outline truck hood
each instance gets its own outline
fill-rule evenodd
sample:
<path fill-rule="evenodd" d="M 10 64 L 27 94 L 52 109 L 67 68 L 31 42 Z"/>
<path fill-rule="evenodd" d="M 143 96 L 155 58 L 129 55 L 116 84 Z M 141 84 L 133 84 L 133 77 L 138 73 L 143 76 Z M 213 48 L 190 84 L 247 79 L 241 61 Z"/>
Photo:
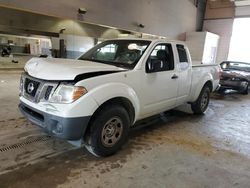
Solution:
<path fill-rule="evenodd" d="M 90 61 L 76 60 L 63 59 L 47 58 L 33 58 L 27 62 L 24 68 L 27 73 L 31 76 L 39 79 L 48 80 L 73 80 L 79 75 L 83 75 L 89 73 L 99 73 L 100 76 L 101 75 L 112 72 L 118 72 L 126 70 L 126 69 L 121 68 L 114 66 Z"/>

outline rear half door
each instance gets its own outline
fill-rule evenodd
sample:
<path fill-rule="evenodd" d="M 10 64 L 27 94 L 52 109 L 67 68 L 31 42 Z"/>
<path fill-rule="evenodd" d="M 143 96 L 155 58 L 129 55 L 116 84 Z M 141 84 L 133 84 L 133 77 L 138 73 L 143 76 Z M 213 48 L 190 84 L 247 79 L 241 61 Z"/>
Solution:
<path fill-rule="evenodd" d="M 189 55 L 188 50 L 183 44 L 176 44 L 175 47 L 176 52 L 177 56 L 176 59 L 178 60 L 177 63 L 179 80 L 179 84 L 177 98 L 177 105 L 181 104 L 187 101 L 188 98 L 190 93 L 192 78 L 192 72 L 191 59 Z"/>

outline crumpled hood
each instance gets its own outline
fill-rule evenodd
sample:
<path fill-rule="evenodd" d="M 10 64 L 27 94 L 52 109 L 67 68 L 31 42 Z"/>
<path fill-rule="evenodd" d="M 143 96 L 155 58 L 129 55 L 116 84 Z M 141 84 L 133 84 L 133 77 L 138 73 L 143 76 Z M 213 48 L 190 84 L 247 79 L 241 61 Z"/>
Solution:
<path fill-rule="evenodd" d="M 250 81 L 250 73 L 248 72 L 233 70 L 229 70 L 231 71 L 224 71 L 222 72 L 222 76 L 226 77 L 235 78 L 242 78 L 246 79 Z"/>
<path fill-rule="evenodd" d="M 27 73 L 31 76 L 39 79 L 48 80 L 74 80 L 76 76 L 81 74 L 97 72 L 110 71 L 123 71 L 127 69 L 125 69 L 110 65 L 88 61 L 78 60 L 61 59 L 49 58 L 33 58 L 27 62 L 24 68 Z"/>

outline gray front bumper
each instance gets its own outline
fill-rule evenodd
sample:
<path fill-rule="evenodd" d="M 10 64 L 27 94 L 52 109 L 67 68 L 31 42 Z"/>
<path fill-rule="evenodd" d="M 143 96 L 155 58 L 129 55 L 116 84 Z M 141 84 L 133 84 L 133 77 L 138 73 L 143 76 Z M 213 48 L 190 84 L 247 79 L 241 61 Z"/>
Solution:
<path fill-rule="evenodd" d="M 72 118 L 66 118 L 53 115 L 37 110 L 21 102 L 19 105 L 19 108 L 22 114 L 30 121 L 41 128 L 46 132 L 53 136 L 64 139 L 69 140 L 77 140 L 81 139 L 85 132 L 91 116 Z"/>

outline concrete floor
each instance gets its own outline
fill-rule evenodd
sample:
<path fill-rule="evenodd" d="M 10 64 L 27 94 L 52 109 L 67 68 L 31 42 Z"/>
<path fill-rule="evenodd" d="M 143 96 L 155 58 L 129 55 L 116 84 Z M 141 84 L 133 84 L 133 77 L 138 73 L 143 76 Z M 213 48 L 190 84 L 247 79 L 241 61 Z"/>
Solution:
<path fill-rule="evenodd" d="M 155 118 L 148 122 L 149 126 L 131 131 L 129 141 L 120 152 L 111 157 L 98 159 L 90 155 L 83 149 L 74 148 L 66 142 L 49 137 L 21 117 L 17 109 L 18 100 L 17 95 L 17 82 L 19 78 L 18 74 L 2 74 L 0 76 L 0 100 L 1 104 L 0 113 L 0 187 L 16 187 L 20 188 L 49 187 L 91 187 L 132 187 L 168 187 L 172 188 L 221 187 L 249 187 L 250 181 L 250 96 L 245 96 L 235 93 L 231 93 L 224 96 L 214 95 L 206 115 L 202 116 L 195 116 L 188 113 L 174 112 L 165 116 Z"/>
<path fill-rule="evenodd" d="M 1 57 L 0 55 L 0 70 L 14 69 L 18 69 L 19 70 L 24 68 L 24 66 L 28 60 L 29 60 L 33 57 L 34 57 L 36 56 L 28 55 L 23 56 L 21 55 L 14 55 L 14 57 Z M 19 62 L 17 63 L 13 63 L 12 60 Z"/>

